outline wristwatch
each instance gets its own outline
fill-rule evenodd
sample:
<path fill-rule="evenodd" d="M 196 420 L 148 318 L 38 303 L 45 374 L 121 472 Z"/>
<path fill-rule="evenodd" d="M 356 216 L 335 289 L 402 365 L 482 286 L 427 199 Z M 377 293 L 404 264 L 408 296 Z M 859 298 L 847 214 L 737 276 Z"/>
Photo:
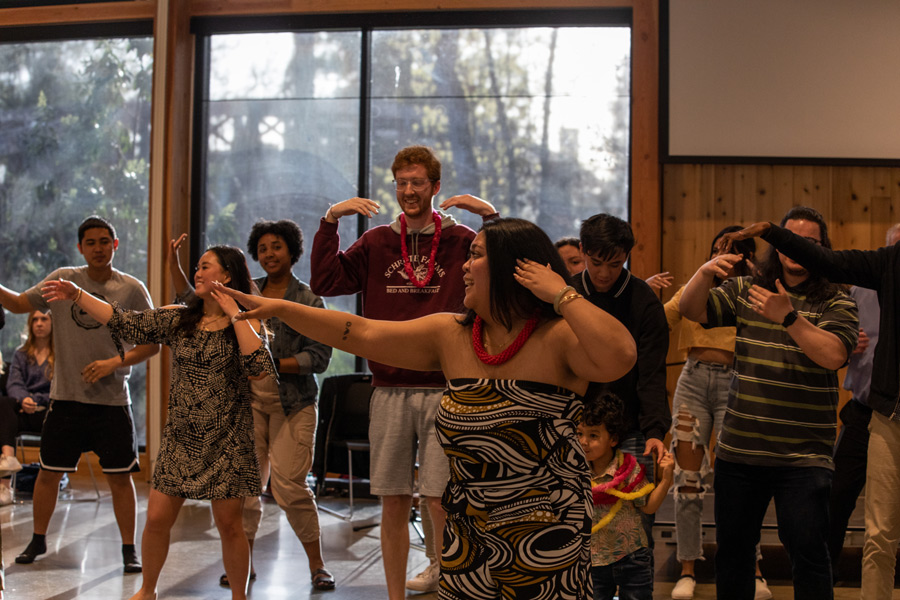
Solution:
<path fill-rule="evenodd" d="M 793 309 L 786 315 L 781 325 L 785 328 L 787 328 L 795 323 L 799 316 L 797 310 Z"/>

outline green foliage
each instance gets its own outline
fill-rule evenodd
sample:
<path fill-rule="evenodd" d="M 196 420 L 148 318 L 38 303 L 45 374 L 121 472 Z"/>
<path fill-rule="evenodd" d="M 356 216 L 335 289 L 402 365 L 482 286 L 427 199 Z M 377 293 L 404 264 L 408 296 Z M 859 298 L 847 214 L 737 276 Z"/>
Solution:
<path fill-rule="evenodd" d="M 4 249 L 4 261 L 0 262 L 0 283 L 16 291 L 25 291 L 60 266 L 85 264 L 77 249 L 77 227 L 85 217 L 95 213 L 112 221 L 121 240 L 114 266 L 141 279 L 146 278 L 151 85 L 152 81 L 152 42 L 151 38 L 62 41 L 0 45 L 0 116 L 5 128 L 0 140 L 0 242 Z M 24 316 L 12 318 L 0 335 L 0 349 L 8 358 L 20 343 Z M 140 404 L 143 396 L 142 373 L 136 373 L 132 388 Z M 144 425 L 136 405 L 136 423 Z"/>

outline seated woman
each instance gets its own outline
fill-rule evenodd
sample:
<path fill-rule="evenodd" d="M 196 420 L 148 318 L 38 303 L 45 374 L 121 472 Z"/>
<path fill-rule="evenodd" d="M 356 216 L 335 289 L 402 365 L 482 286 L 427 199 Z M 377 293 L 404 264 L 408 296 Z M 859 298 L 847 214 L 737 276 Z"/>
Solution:
<path fill-rule="evenodd" d="M 275 316 L 299 332 L 320 342 L 376 361 L 406 369 L 442 370 L 449 382 L 436 419 L 436 433 L 450 461 L 450 481 L 442 498 L 448 516 L 443 541 L 439 594 L 441 598 L 542 598 L 583 600 L 590 597 L 589 572 L 591 515 L 590 472 L 575 432 L 582 410 L 582 397 L 590 381 L 603 382 L 618 379 L 632 367 L 637 356 L 634 340 L 620 322 L 566 286 L 567 270 L 552 242 L 535 224 L 519 219 L 499 218 L 486 223 L 471 244 L 469 258 L 463 266 L 466 314 L 438 313 L 408 321 L 378 321 L 280 300 L 242 294 L 217 285 L 217 290 L 233 297 L 248 310 L 237 318 L 266 318 Z"/>
<path fill-rule="evenodd" d="M 52 343 L 52 326 L 49 312 L 34 310 L 28 316 L 26 330 L 26 341 L 14 354 L 6 385 L 6 396 L 0 399 L 0 442 L 2 449 L 0 460 L 0 505 L 12 503 L 9 474 L 22 468 L 15 456 L 15 437 L 22 432 L 41 432 L 46 411 L 49 406 L 49 394 L 53 373 L 54 355 Z"/>

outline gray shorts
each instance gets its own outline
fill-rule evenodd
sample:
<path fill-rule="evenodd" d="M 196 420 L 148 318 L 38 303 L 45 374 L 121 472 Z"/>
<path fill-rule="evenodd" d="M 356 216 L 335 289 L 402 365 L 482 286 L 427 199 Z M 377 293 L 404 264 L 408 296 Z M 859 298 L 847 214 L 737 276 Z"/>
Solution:
<path fill-rule="evenodd" d="M 396 388 L 376 387 L 371 398 L 369 436 L 371 448 L 370 467 L 370 485 L 372 493 L 379 496 L 410 495 L 417 489 L 423 497 L 441 497 L 449 479 L 449 463 L 437 439 L 435 431 L 435 418 L 443 393 L 443 389 L 427 388 Z M 418 486 L 415 477 L 415 468 L 418 453 Z"/>

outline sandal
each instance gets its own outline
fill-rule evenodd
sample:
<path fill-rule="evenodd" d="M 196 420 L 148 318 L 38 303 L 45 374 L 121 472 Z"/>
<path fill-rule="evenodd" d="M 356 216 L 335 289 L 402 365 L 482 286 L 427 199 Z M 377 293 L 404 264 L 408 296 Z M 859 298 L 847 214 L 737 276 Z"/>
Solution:
<path fill-rule="evenodd" d="M 219 585 L 225 587 L 230 587 L 230 583 L 228 579 L 227 574 L 222 574 L 219 579 Z M 257 579 L 257 575 L 254 571 L 249 574 L 249 581 L 253 581 Z"/>
<path fill-rule="evenodd" d="M 335 580 L 331 573 L 326 568 L 319 568 L 312 574 L 311 583 L 315 590 L 326 591 L 335 589 Z"/>

